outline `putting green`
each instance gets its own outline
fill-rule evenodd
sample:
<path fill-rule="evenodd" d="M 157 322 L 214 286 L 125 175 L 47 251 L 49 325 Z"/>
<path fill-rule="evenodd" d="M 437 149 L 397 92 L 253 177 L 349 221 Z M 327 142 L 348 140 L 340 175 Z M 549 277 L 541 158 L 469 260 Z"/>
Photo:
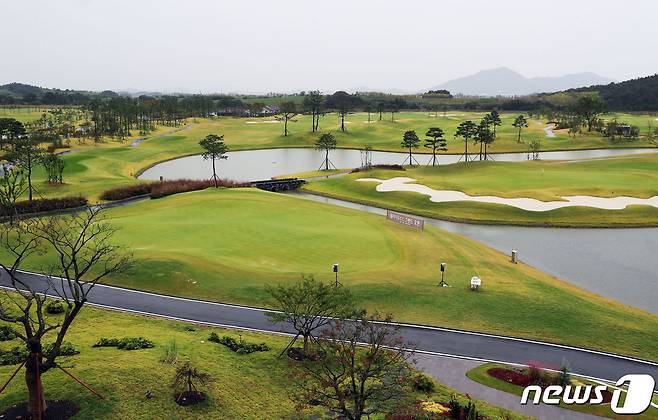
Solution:
<path fill-rule="evenodd" d="M 304 272 L 326 281 L 332 281 L 331 264 L 341 263 L 340 281 L 352 289 L 360 302 L 370 309 L 393 313 L 398 320 L 520 336 L 587 347 L 655 359 L 658 349 L 654 333 L 658 328 L 658 317 L 591 294 L 522 264 L 510 264 L 507 256 L 466 238 L 430 227 L 421 232 L 386 221 L 384 217 L 308 201 L 300 198 L 248 189 L 209 190 L 148 201 L 106 211 L 112 223 L 121 229 L 115 238 L 132 249 L 138 262 L 132 272 L 107 280 L 113 284 L 183 296 L 262 306 L 269 305 L 264 285 L 296 281 Z M 448 263 L 447 280 L 453 288 L 438 288 L 438 262 Z M 467 286 L 472 275 L 479 275 L 483 280 L 483 290 L 472 293 Z M 46 256 L 31 268 L 47 264 Z"/>
<path fill-rule="evenodd" d="M 476 222 L 529 225 L 584 226 L 627 226 L 658 225 L 658 209 L 648 206 L 633 205 L 621 210 L 606 210 L 589 207 L 573 207 L 541 212 L 526 211 L 515 207 L 499 204 L 468 202 L 432 203 L 428 196 L 412 192 L 377 192 L 376 183 L 356 182 L 361 178 L 389 179 L 402 176 L 415 179 L 417 183 L 438 190 L 460 191 L 473 196 L 492 196 L 510 198 L 533 198 L 544 201 L 559 201 L 563 196 L 586 195 L 606 198 L 623 196 L 646 198 L 658 195 L 658 154 L 648 154 L 586 161 L 535 161 L 515 163 L 497 162 L 473 162 L 433 167 L 408 167 L 406 171 L 392 171 L 376 170 L 323 180 L 314 181 L 304 187 L 306 191 L 443 219 Z"/>

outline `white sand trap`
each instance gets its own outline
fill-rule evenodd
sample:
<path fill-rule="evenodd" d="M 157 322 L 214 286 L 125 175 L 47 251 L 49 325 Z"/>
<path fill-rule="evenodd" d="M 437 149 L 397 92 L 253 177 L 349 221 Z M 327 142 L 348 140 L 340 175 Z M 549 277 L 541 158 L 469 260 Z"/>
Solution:
<path fill-rule="evenodd" d="M 247 121 L 246 124 L 257 124 L 274 123 L 278 123 L 281 121 L 275 120 L 269 120 L 265 121 Z"/>
<path fill-rule="evenodd" d="M 405 177 L 397 177 L 386 180 L 371 178 L 361 178 L 356 181 L 363 182 L 376 182 L 380 184 L 375 188 L 379 192 L 394 192 L 398 191 L 413 192 L 429 196 L 431 202 L 446 202 L 465 201 L 500 204 L 508 205 L 529 211 L 548 211 L 565 207 L 582 206 L 610 210 L 620 210 L 625 208 L 629 205 L 646 205 L 658 208 L 658 196 L 644 199 L 622 196 L 611 198 L 605 198 L 589 196 L 562 196 L 563 201 L 543 201 L 531 198 L 505 198 L 493 196 L 471 196 L 460 191 L 442 190 L 436 190 L 422 184 L 410 184 L 416 179 Z"/>
<path fill-rule="evenodd" d="M 556 127 L 552 124 L 549 124 L 543 129 L 547 137 L 551 138 L 556 137 L 556 135 L 553 130 Z"/>

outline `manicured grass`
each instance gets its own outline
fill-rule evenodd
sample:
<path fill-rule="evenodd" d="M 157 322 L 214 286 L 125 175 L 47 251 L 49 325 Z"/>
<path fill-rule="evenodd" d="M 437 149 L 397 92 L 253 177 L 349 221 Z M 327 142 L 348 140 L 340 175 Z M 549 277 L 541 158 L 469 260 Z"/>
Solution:
<path fill-rule="evenodd" d="M 44 106 L 42 107 L 20 107 L 14 108 L 4 107 L 0 107 L 0 118 L 13 118 L 24 123 L 30 122 L 39 119 L 44 113 L 48 113 L 49 107 Z"/>
<path fill-rule="evenodd" d="M 475 368 L 467 372 L 466 376 L 474 381 L 489 387 L 502 391 L 521 396 L 524 388 L 513 384 L 491 376 L 486 371 L 492 368 L 512 368 L 507 365 L 492 363 L 486 363 Z M 583 405 L 567 404 L 561 403 L 560 407 L 599 416 L 617 419 L 622 419 L 628 417 L 616 414 L 611 410 L 609 404 L 592 405 L 588 404 Z M 635 418 L 645 420 L 658 418 L 658 409 L 651 407 L 646 412 L 632 417 Z M 598 385 L 600 384 L 594 382 L 572 377 L 572 385 Z M 653 401 L 658 404 L 658 396 L 654 396 Z"/>
<path fill-rule="evenodd" d="M 298 411 L 289 397 L 289 388 L 293 370 L 287 357 L 277 357 L 288 342 L 287 337 L 219 329 L 87 307 L 82 311 L 66 338 L 81 352 L 77 356 L 59 358 L 62 366 L 102 395 L 100 400 L 56 368 L 43 375 L 46 399 L 69 399 L 79 405 L 81 410 L 76 418 L 92 419 L 141 419 L 220 418 L 243 419 L 306 418 L 314 412 L 322 414 L 321 410 Z M 202 371 L 212 375 L 213 381 L 203 389 L 208 395 L 206 402 L 197 406 L 179 407 L 173 400 L 173 391 L 170 387 L 176 366 L 161 362 L 165 348 L 173 339 L 177 345 L 179 362 L 187 360 Z M 234 353 L 224 346 L 208 341 L 210 331 L 255 343 L 265 342 L 272 350 L 244 355 Z M 142 336 L 154 342 L 155 348 L 129 351 L 112 348 L 91 348 L 100 337 L 119 338 L 126 336 Z M 0 412 L 12 404 L 26 400 L 27 393 L 21 373 L 0 396 Z M 452 394 L 456 394 L 461 403 L 465 403 L 467 397 L 439 384 L 431 396 L 417 394 L 418 399 L 447 402 Z M 478 410 L 494 418 L 499 418 L 501 410 L 483 402 L 477 401 Z M 0 377 L 5 381 L 18 366 L 0 366 Z M 0 343 L 0 348 L 5 349 L 20 345 L 19 339 Z M 148 389 L 155 395 L 151 400 L 144 397 Z M 526 418 L 517 414 L 514 419 Z M 52 322 L 58 316 L 50 315 Z"/>
<path fill-rule="evenodd" d="M 223 134 L 231 150 L 242 150 L 285 147 L 313 147 L 318 134 L 310 131 L 311 117 L 302 115 L 289 124 L 290 136 L 282 137 L 282 123 L 268 123 L 272 118 L 241 118 L 221 117 L 210 119 L 188 119 L 192 127 L 169 136 L 161 136 L 173 127 L 161 127 L 137 147 L 129 147 L 132 138 L 121 143 L 111 140 L 98 145 L 76 145 L 76 140 L 72 140 L 72 146 L 77 152 L 64 157 L 67 163 L 64 175 L 66 185 L 54 187 L 44 183 L 45 174 L 41 168 L 35 175 L 39 192 L 44 195 L 82 194 L 94 201 L 104 189 L 135 181 L 134 177 L 142 170 L 158 162 L 176 157 L 201 153 L 198 143 L 207 133 Z M 449 112 L 445 116 L 430 117 L 424 112 L 404 112 L 396 114 L 394 123 L 390 121 L 390 113 L 381 121 L 373 114 L 369 125 L 366 113 L 356 113 L 348 116 L 347 133 L 339 132 L 339 121 L 336 114 L 330 113 L 321 119 L 320 131 L 331 131 L 336 137 L 340 148 L 362 148 L 367 144 L 377 150 L 403 151 L 400 147 L 402 133 L 407 130 L 416 130 L 421 140 L 429 127 L 437 126 L 445 129 L 448 142 L 448 153 L 463 153 L 463 142 L 452 137 L 457 126 L 464 119 L 479 120 L 485 113 L 467 112 Z M 545 122 L 531 119 L 529 128 L 524 130 L 524 139 L 542 138 L 542 150 L 646 146 L 647 142 L 643 140 L 633 142 L 611 141 L 595 134 L 584 134 L 573 140 L 563 133 L 552 139 L 546 139 L 543 130 Z M 497 140 L 490 148 L 491 152 L 527 151 L 527 144 L 516 142 L 516 131 L 511 124 L 517 113 L 502 113 L 503 126 L 499 127 Z M 421 147 L 418 152 L 429 152 L 426 148 Z"/>
<path fill-rule="evenodd" d="M 393 313 L 398 320 L 511 335 L 562 343 L 655 359 L 658 352 L 655 332 L 658 328 L 658 317 L 586 292 L 523 264 L 510 264 L 507 256 L 464 237 L 430 227 L 421 232 L 386 221 L 383 217 L 278 194 L 249 189 L 211 190 L 188 193 L 107 210 L 111 222 L 121 229 L 116 238 L 118 242 L 128 245 L 139 262 L 130 273 L 107 280 L 113 284 L 140 289 L 213 300 L 263 306 L 270 305 L 264 286 L 295 281 L 304 272 L 325 281 L 333 281 L 332 263 L 341 263 L 340 281 L 352 289 L 360 303 L 370 309 Z M 453 288 L 437 288 L 438 274 L 437 266 L 442 260 L 450 266 L 447 279 Z M 476 293 L 469 290 L 469 278 L 478 274 L 483 280 L 483 289 Z M 47 265 L 48 256 L 32 263 L 33 270 Z"/>
<path fill-rule="evenodd" d="M 528 211 L 505 205 L 485 203 L 463 202 L 437 203 L 430 201 L 429 197 L 414 192 L 376 192 L 377 183 L 357 182 L 360 178 L 388 179 L 401 176 L 416 179 L 417 183 L 436 189 L 457 190 L 472 195 L 489 195 L 503 197 L 530 197 L 545 201 L 561 200 L 561 196 L 586 195 L 602 197 L 629 196 L 643 198 L 658 195 L 658 156 L 654 154 L 599 159 L 588 161 L 533 161 L 516 163 L 500 162 L 473 162 L 433 167 L 408 167 L 405 172 L 397 171 L 376 170 L 323 180 L 314 181 L 304 186 L 305 191 L 447 220 L 504 224 L 569 226 L 635 226 L 658 225 L 658 209 L 648 206 L 630 206 L 622 210 L 607 210 L 584 207 L 565 208 L 542 212 Z"/>

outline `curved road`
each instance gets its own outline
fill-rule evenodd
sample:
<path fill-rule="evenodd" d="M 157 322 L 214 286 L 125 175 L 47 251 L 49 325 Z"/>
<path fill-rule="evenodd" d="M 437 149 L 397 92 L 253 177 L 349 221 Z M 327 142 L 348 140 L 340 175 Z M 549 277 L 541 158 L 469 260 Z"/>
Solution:
<path fill-rule="evenodd" d="M 402 324 L 400 332 L 404 339 L 416 343 L 417 352 L 484 361 L 495 361 L 522 365 L 532 361 L 545 365 L 559 367 L 563 360 L 567 361 L 573 373 L 602 380 L 615 381 L 625 374 L 634 373 L 647 373 L 658 379 L 658 363 L 651 362 L 588 350 L 534 341 L 420 325 Z M 285 326 L 276 326 L 270 323 L 264 309 L 196 300 L 157 294 L 98 284 L 89 295 L 89 303 L 93 305 L 130 312 L 219 326 L 268 332 L 289 334 L 293 331 Z M 20 277 L 36 291 L 44 292 L 51 286 L 40 274 L 22 273 Z M 11 287 L 9 276 L 4 271 L 0 276 L 0 287 Z"/>

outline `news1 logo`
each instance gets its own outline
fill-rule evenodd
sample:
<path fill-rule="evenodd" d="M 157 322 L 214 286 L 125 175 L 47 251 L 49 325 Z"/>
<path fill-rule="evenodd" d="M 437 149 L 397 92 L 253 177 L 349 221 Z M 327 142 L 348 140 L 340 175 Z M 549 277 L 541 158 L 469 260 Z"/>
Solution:
<path fill-rule="evenodd" d="M 521 405 L 527 404 L 531 393 L 534 393 L 531 404 L 538 404 L 542 402 L 549 405 L 557 405 L 562 402 L 566 404 L 603 404 L 603 393 L 608 387 L 604 385 L 565 386 L 553 385 L 543 388 L 537 385 L 530 385 L 524 389 L 521 399 Z M 616 387 L 627 386 L 626 395 L 622 403 L 622 389 L 614 389 L 610 403 L 611 408 L 614 413 L 628 415 L 640 414 L 647 410 L 652 403 L 652 399 L 655 386 L 655 381 L 652 376 L 645 374 L 628 374 L 619 379 L 616 383 Z"/>

